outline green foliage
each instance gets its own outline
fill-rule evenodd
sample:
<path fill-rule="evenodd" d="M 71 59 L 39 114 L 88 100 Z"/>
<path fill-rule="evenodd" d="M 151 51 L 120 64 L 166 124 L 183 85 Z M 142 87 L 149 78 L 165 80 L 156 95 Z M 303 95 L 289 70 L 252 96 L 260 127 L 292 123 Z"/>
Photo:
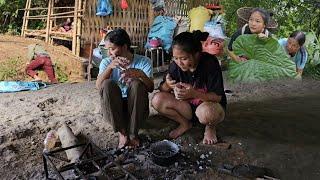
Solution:
<path fill-rule="evenodd" d="M 230 36 L 238 28 L 236 24 L 237 16 L 236 12 L 238 8 L 245 7 L 258 7 L 263 8 L 274 14 L 273 17 L 279 24 L 277 33 L 275 32 L 276 36 L 281 37 L 287 37 L 293 30 L 314 31 L 318 37 L 320 34 L 319 21 L 320 23 L 320 2 L 317 0 L 270 0 L 266 1 L 246 0 L 221 0 L 220 2 L 224 7 L 226 14 L 226 20 L 229 22 L 227 26 L 227 34 Z"/>
<path fill-rule="evenodd" d="M 20 33 L 22 24 L 23 22 L 24 11 L 23 9 L 25 8 L 26 0 L 0 0 L 0 33 L 3 33 L 8 32 L 12 34 L 15 34 Z M 29 27 L 32 29 L 38 29 L 44 27 L 45 23 L 42 21 L 30 21 Z M 32 7 L 46 7 L 47 1 L 43 0 L 32 0 Z M 34 15 L 37 14 L 37 15 L 45 13 L 46 12 L 34 12 L 35 14 L 30 13 L 30 15 Z"/>
<path fill-rule="evenodd" d="M 57 63 L 56 63 L 54 67 L 56 76 L 57 76 L 57 80 L 61 83 L 69 81 L 68 80 L 68 75 L 66 74 L 64 69 L 61 64 Z"/>
<path fill-rule="evenodd" d="M 320 80 L 320 38 L 317 38 L 315 34 L 316 33 L 310 32 L 312 33 L 308 33 L 306 37 L 306 41 L 305 45 L 308 51 L 308 60 L 306 66 L 304 70 L 304 76 L 309 76 L 315 79 Z"/>
<path fill-rule="evenodd" d="M 271 80 L 285 78 L 294 78 L 296 75 L 295 67 L 295 63 L 290 60 L 287 56 L 283 49 L 276 39 L 270 38 L 261 39 L 256 35 L 242 35 L 237 38 L 233 45 L 233 52 L 238 56 L 242 55 L 246 56 L 249 60 L 245 62 L 238 63 L 234 61 L 230 62 L 229 70 L 228 74 L 230 79 L 234 82 L 258 82 Z"/>
<path fill-rule="evenodd" d="M 22 61 L 20 57 L 16 58 L 12 58 L 5 61 L 0 64 L 0 81 L 9 80 L 13 80 L 17 79 L 18 75 L 19 75 L 20 71 L 19 71 L 22 64 Z"/>

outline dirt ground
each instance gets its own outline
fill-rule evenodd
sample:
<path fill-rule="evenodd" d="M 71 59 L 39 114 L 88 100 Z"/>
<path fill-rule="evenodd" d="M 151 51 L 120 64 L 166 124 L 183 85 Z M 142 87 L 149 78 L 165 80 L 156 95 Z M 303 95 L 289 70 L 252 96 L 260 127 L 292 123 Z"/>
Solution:
<path fill-rule="evenodd" d="M 320 121 L 320 82 L 307 79 L 300 81 L 292 80 L 250 84 L 229 84 L 226 80 L 225 88 L 233 91 L 232 95 L 227 96 L 228 100 L 227 119 L 218 126 L 218 136 L 224 141 L 231 144 L 231 149 L 225 149 L 201 145 L 202 133 L 201 127 L 195 127 L 174 142 L 181 145 L 184 154 L 199 157 L 192 173 L 175 176 L 170 175 L 176 165 L 154 171 L 142 172 L 136 172 L 137 177 L 146 179 L 237 179 L 233 177 L 218 173 L 216 167 L 225 163 L 234 165 L 244 163 L 269 168 L 283 179 L 319 179 L 320 173 Z M 102 118 L 98 92 L 94 87 L 94 82 L 84 82 L 80 83 L 66 83 L 55 85 L 35 92 L 0 93 L 0 179 L 44 179 L 43 165 L 42 161 L 43 141 L 47 132 L 52 129 L 58 129 L 64 121 L 69 125 L 77 136 L 84 136 L 103 149 L 109 147 L 115 147 L 117 143 L 117 135 L 113 133 L 111 128 Z M 154 141 L 168 138 L 168 132 L 177 125 L 160 116 L 151 108 L 150 116 L 140 132 L 142 136 L 149 137 Z M 201 163 L 206 165 L 200 168 Z"/>

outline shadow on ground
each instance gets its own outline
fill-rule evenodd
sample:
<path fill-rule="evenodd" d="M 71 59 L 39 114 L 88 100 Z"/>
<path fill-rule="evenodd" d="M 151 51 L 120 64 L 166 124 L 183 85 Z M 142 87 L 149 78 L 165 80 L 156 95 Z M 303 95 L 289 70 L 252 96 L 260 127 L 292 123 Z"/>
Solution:
<path fill-rule="evenodd" d="M 232 149 L 221 151 L 213 158 L 214 162 L 213 165 L 218 165 L 224 163 L 246 163 L 269 168 L 273 170 L 280 175 L 281 179 L 317 179 L 320 175 L 320 138 L 320 112 L 320 94 L 312 94 L 301 97 L 288 97 L 277 99 L 266 99 L 261 102 L 245 101 L 232 103 L 228 105 L 227 119 L 218 126 L 218 134 L 223 140 L 232 144 Z M 163 139 L 167 138 L 169 131 L 177 126 L 175 123 L 158 115 L 150 117 L 147 123 L 147 129 L 145 133 L 150 135 L 154 139 Z M 194 145 L 201 142 L 203 130 L 200 126 L 192 129 L 180 138 L 180 142 Z M 215 177 L 221 177 L 216 171 L 212 171 Z M 211 148 L 214 152 L 216 149 Z M 223 175 L 222 179 L 226 178 Z"/>

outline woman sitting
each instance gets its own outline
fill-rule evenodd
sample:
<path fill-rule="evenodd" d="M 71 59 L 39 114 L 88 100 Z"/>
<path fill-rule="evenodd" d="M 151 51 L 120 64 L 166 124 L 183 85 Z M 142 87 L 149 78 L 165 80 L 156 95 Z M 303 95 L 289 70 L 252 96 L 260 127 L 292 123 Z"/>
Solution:
<path fill-rule="evenodd" d="M 268 24 L 270 18 L 270 14 L 266 11 L 263 9 L 259 8 L 255 8 L 251 11 L 248 23 L 249 24 L 246 24 L 241 28 L 236 31 L 232 36 L 228 45 L 228 53 L 230 57 L 234 60 L 238 62 L 242 62 L 247 60 L 247 58 L 245 57 L 240 57 L 234 54 L 232 46 L 234 41 L 241 35 L 246 34 L 257 34 L 260 38 L 272 36 L 271 35 L 271 34 L 266 28 Z"/>

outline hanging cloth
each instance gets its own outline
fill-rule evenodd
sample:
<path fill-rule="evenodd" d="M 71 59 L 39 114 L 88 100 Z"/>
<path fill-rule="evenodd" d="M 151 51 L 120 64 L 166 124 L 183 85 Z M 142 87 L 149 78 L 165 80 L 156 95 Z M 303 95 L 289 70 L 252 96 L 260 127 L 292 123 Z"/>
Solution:
<path fill-rule="evenodd" d="M 111 2 L 110 4 L 110 0 L 98 0 L 97 7 L 97 11 L 96 15 L 99 16 L 105 16 L 109 15 L 113 13 L 113 8 Z"/>
<path fill-rule="evenodd" d="M 126 10 L 128 8 L 128 4 L 127 0 L 121 0 L 120 5 L 120 6 L 122 10 Z"/>

